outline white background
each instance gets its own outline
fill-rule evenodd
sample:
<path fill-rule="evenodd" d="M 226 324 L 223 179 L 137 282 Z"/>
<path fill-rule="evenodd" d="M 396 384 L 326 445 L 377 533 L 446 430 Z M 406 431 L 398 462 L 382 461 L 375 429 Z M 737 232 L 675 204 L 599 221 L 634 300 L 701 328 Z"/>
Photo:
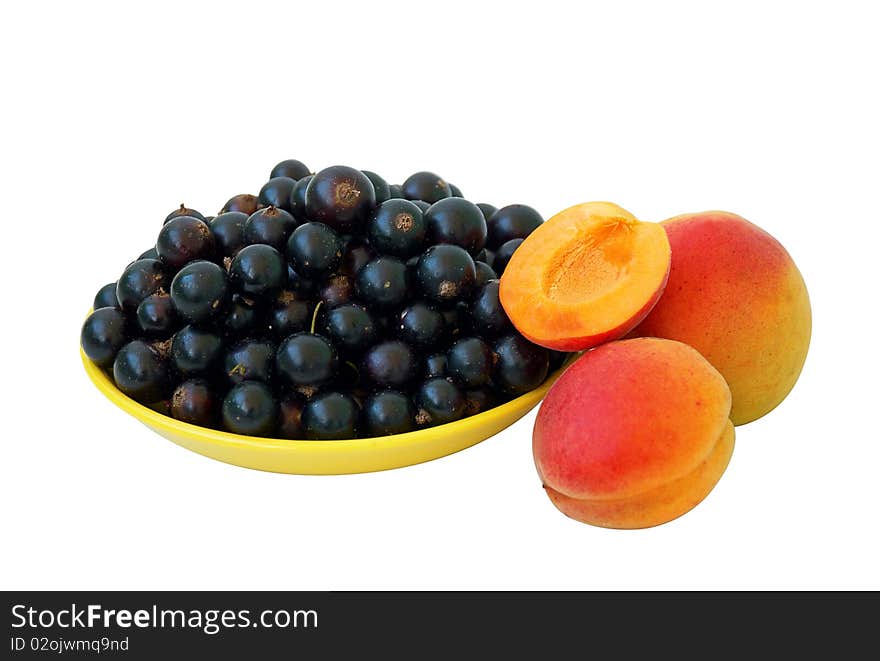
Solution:
<path fill-rule="evenodd" d="M 174 3 L 171 9 L 148 3 L 18 3 L 3 10 L 2 191 L 2 439 L 0 583 L 7 588 L 879 588 L 878 525 L 880 450 L 877 420 L 878 157 L 880 153 L 877 24 L 870 2 L 587 3 L 351 3 Z M 420 168 L 438 171 L 476 201 L 532 204 L 547 216 L 573 203 L 612 199 L 647 221 L 715 207 L 740 213 L 774 234 L 794 256 L 808 284 L 814 309 L 814 337 L 806 367 L 790 398 L 768 417 L 739 429 L 733 462 L 715 490 L 697 509 L 670 524 L 640 532 L 609 531 L 576 523 L 557 512 L 543 494 L 532 463 L 529 437 L 534 414 L 481 445 L 436 462 L 391 472 L 345 477 L 300 477 L 255 472 L 204 459 L 162 439 L 104 400 L 83 374 L 77 349 L 80 325 L 96 290 L 151 244 L 165 215 L 181 201 L 211 214 L 232 194 L 258 191 L 273 163 L 293 156 L 315 169 L 340 162 L 377 171 L 394 183 Z"/>

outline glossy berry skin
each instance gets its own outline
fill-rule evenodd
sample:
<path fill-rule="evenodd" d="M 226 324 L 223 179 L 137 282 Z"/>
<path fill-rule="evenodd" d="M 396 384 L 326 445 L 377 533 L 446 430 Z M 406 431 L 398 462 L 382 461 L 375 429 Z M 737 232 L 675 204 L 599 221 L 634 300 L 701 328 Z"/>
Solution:
<path fill-rule="evenodd" d="M 230 384 L 235 384 L 248 380 L 260 381 L 267 384 L 271 384 L 274 371 L 274 364 L 275 352 L 273 343 L 262 340 L 242 340 L 227 350 L 223 358 L 223 370 L 225 377 Z"/>
<path fill-rule="evenodd" d="M 354 296 L 354 284 L 352 279 L 348 276 L 343 274 L 333 276 L 326 280 L 319 293 L 319 298 L 329 310 L 330 309 L 351 302 Z"/>
<path fill-rule="evenodd" d="M 124 313 L 116 307 L 103 307 L 95 310 L 91 313 L 84 323 L 81 330 L 81 347 L 90 360 L 100 367 L 107 367 L 112 364 L 118 351 L 128 340 L 126 319 Z"/>
<path fill-rule="evenodd" d="M 423 302 L 416 302 L 403 309 L 400 314 L 397 329 L 397 334 L 402 340 L 419 349 L 430 349 L 442 341 L 444 334 L 444 317 L 437 309 Z"/>
<path fill-rule="evenodd" d="M 290 394 L 281 398 L 279 402 L 278 421 L 276 435 L 279 438 L 290 439 L 300 439 L 304 438 L 304 433 L 302 425 L 302 414 L 305 404 L 302 398 L 295 394 Z"/>
<path fill-rule="evenodd" d="M 314 305 L 306 299 L 289 290 L 283 290 L 274 300 L 267 313 L 267 319 L 270 331 L 278 342 L 293 334 L 309 330 Z"/>
<path fill-rule="evenodd" d="M 425 381 L 418 390 L 414 398 L 418 411 L 416 417 L 417 423 L 423 426 L 434 426 L 451 422 L 463 418 L 465 411 L 465 399 L 460 389 L 448 380 L 444 378 L 433 378 Z"/>
<path fill-rule="evenodd" d="M 416 410 L 410 398 L 401 392 L 393 390 L 385 390 L 369 396 L 364 403 L 362 414 L 364 434 L 368 436 L 382 436 L 412 431 L 416 428 L 415 421 Z"/>
<path fill-rule="evenodd" d="M 171 301 L 170 296 L 166 293 L 155 293 L 144 299 L 137 308 L 135 317 L 138 329 L 145 337 L 158 338 L 169 338 L 179 326 L 178 316 Z"/>
<path fill-rule="evenodd" d="M 432 204 L 440 200 L 451 196 L 451 190 L 448 184 L 438 175 L 431 172 L 423 171 L 413 174 L 404 181 L 402 185 L 402 191 L 405 197 L 410 200 L 420 200 Z"/>
<path fill-rule="evenodd" d="M 318 281 L 306 278 L 299 274 L 288 263 L 287 268 L 287 279 L 286 288 L 300 296 L 307 298 L 313 298 L 317 297 L 320 282 Z"/>
<path fill-rule="evenodd" d="M 431 204 L 425 201 L 421 200 L 409 200 L 414 204 L 424 213 L 430 208 Z"/>
<path fill-rule="evenodd" d="M 309 183 L 314 176 L 310 174 L 297 181 L 291 192 L 289 204 L 289 211 L 297 220 L 302 222 L 307 220 L 307 215 L 305 203 L 305 194 Z"/>
<path fill-rule="evenodd" d="M 491 249 L 498 249 L 506 242 L 515 239 L 525 239 L 539 226 L 543 223 L 543 219 L 537 211 L 529 206 L 521 204 L 514 204 L 500 208 L 493 213 L 488 220 L 488 235 L 487 246 Z"/>
<path fill-rule="evenodd" d="M 116 296 L 117 282 L 113 282 L 105 285 L 99 289 L 94 298 L 93 303 L 93 309 L 95 310 L 105 307 L 119 307 L 119 302 Z"/>
<path fill-rule="evenodd" d="M 458 339 L 449 349 L 447 353 L 447 374 L 452 380 L 463 388 L 470 389 L 486 385 L 491 382 L 494 356 L 491 347 L 481 339 L 474 337 Z"/>
<path fill-rule="evenodd" d="M 390 192 L 390 188 L 387 182 L 380 176 L 374 172 L 366 170 L 362 170 L 363 174 L 368 178 L 373 185 L 375 196 L 375 204 L 381 204 L 391 198 Z"/>
<path fill-rule="evenodd" d="M 421 252 L 425 243 L 428 227 L 427 221 L 419 207 L 407 200 L 393 199 L 383 203 L 373 211 L 368 222 L 368 232 L 371 246 L 380 253 L 406 259 Z"/>
<path fill-rule="evenodd" d="M 374 307 L 378 310 L 390 310 L 401 306 L 409 296 L 409 280 L 407 268 L 401 260 L 388 256 L 380 256 L 368 263 L 358 272 L 355 282 L 357 297 L 371 309 Z"/>
<path fill-rule="evenodd" d="M 396 340 L 379 343 L 367 351 L 362 360 L 361 375 L 379 388 L 404 388 L 419 375 L 419 362 L 412 348 L 406 343 Z"/>
<path fill-rule="evenodd" d="M 317 172 L 309 183 L 305 193 L 306 214 L 309 219 L 322 222 L 341 233 L 362 224 L 376 203 L 375 189 L 367 176 L 360 171 L 346 166 L 333 166 Z"/>
<path fill-rule="evenodd" d="M 343 257 L 342 262 L 339 268 L 339 272 L 348 276 L 353 279 L 363 266 L 376 257 L 376 253 L 365 241 L 354 238 L 350 238 L 346 243 L 343 252 Z"/>
<path fill-rule="evenodd" d="M 522 243 L 524 239 L 513 239 L 504 243 L 498 248 L 493 261 L 493 268 L 500 277 L 503 273 L 514 252 Z"/>
<path fill-rule="evenodd" d="M 449 183 L 450 192 L 452 197 L 460 198 L 464 197 L 460 188 L 453 184 Z"/>
<path fill-rule="evenodd" d="M 480 291 L 489 281 L 497 279 L 497 275 L 493 269 L 487 264 L 481 261 L 475 260 L 475 269 L 476 273 L 475 288 L 474 286 L 475 291 Z"/>
<path fill-rule="evenodd" d="M 266 437 L 271 436 L 274 432 L 278 416 L 278 404 L 269 388 L 264 384 L 258 381 L 245 381 L 232 387 L 224 399 L 222 406 L 222 419 L 224 428 L 233 433 L 251 436 Z"/>
<path fill-rule="evenodd" d="M 481 387 L 464 391 L 465 405 L 465 417 L 476 415 L 497 406 L 503 402 L 502 398 L 493 390 L 489 387 Z"/>
<path fill-rule="evenodd" d="M 148 344 L 141 340 L 134 340 L 121 347 L 117 354 L 113 363 L 113 378 L 119 390 L 129 397 L 141 403 L 152 403 L 163 399 L 167 394 L 169 386 L 169 368 L 166 360 Z"/>
<path fill-rule="evenodd" d="M 260 203 L 258 197 L 250 194 L 238 194 L 229 199 L 224 205 L 219 213 L 223 214 L 229 212 L 242 212 L 248 217 L 258 209 Z"/>
<path fill-rule="evenodd" d="M 213 236 L 218 255 L 232 257 L 243 247 L 247 244 L 244 237 L 244 228 L 249 216 L 241 212 L 233 211 L 220 214 L 210 221 L 209 227 Z"/>
<path fill-rule="evenodd" d="M 424 377 L 427 379 L 435 377 L 445 377 L 447 374 L 447 358 L 445 353 L 438 353 L 428 356 L 425 360 L 425 368 L 423 371 Z"/>
<path fill-rule="evenodd" d="M 286 211 L 290 211 L 290 205 L 291 193 L 297 181 L 288 177 L 280 177 L 274 177 L 264 184 L 259 193 L 258 198 L 260 203 L 266 207 L 274 207 Z"/>
<path fill-rule="evenodd" d="M 280 251 L 284 250 L 289 237 L 298 224 L 292 215 L 283 209 L 274 206 L 270 206 L 257 211 L 247 219 L 244 229 L 244 240 L 246 245 L 257 244 L 264 244 L 269 245 Z"/>
<path fill-rule="evenodd" d="M 161 262 L 155 259 L 142 259 L 129 264 L 117 282 L 116 294 L 118 303 L 122 308 L 133 312 L 143 299 L 161 289 L 167 288 L 168 280 L 165 269 Z"/>
<path fill-rule="evenodd" d="M 239 337 L 255 331 L 260 320 L 259 310 L 254 300 L 240 294 L 233 294 L 230 302 L 218 326 L 223 333 L 231 337 Z"/>
<path fill-rule="evenodd" d="M 471 307 L 470 314 L 474 330 L 483 337 L 494 338 L 513 331 L 513 327 L 499 299 L 499 280 L 491 280 L 480 289 Z"/>
<path fill-rule="evenodd" d="M 320 278 L 329 274 L 336 270 L 341 261 L 343 246 L 339 235 L 329 226 L 320 222 L 309 222 L 298 227 L 294 230 L 286 244 L 286 253 L 291 265 L 297 273 L 307 278 Z"/>
<path fill-rule="evenodd" d="M 229 280 L 233 288 L 240 293 L 256 296 L 261 296 L 269 294 L 282 288 L 287 278 L 287 267 L 281 254 L 273 247 L 262 244 L 255 244 L 244 247 L 240 250 L 231 263 L 229 271 Z"/>
<path fill-rule="evenodd" d="M 357 434 L 359 411 L 357 404 L 351 396 L 336 392 L 329 392 L 317 396 L 310 400 L 305 406 L 302 413 L 302 426 L 307 438 L 318 440 L 338 440 L 355 438 Z"/>
<path fill-rule="evenodd" d="M 424 297 L 432 301 L 443 304 L 450 304 L 469 297 L 476 280 L 476 272 L 473 260 L 466 250 L 458 246 L 445 244 L 430 247 L 419 259 L 416 268 L 416 282 Z"/>
<path fill-rule="evenodd" d="M 138 259 L 154 259 L 159 260 L 158 252 L 156 250 L 155 245 L 141 253 Z"/>
<path fill-rule="evenodd" d="M 344 355 L 356 355 L 374 344 L 378 336 L 378 329 L 371 315 L 366 308 L 356 304 L 344 304 L 329 311 L 325 316 L 323 324 L 324 333 Z"/>
<path fill-rule="evenodd" d="M 173 365 L 183 376 L 202 375 L 209 373 L 216 364 L 222 354 L 223 344 L 220 334 L 191 325 L 186 325 L 173 336 L 170 351 L 170 357 Z"/>
<path fill-rule="evenodd" d="M 309 333 L 300 333 L 289 337 L 280 344 L 276 353 L 276 374 L 286 383 L 293 386 L 319 386 L 331 381 L 336 374 L 339 363 L 338 355 L 331 343 L 321 336 Z"/>
<path fill-rule="evenodd" d="M 305 164 L 298 160 L 294 159 L 287 159 L 276 164 L 272 169 L 270 175 L 270 180 L 279 177 L 286 177 L 297 181 L 310 174 L 310 170 Z"/>
<path fill-rule="evenodd" d="M 162 227 L 157 240 L 156 249 L 160 259 L 170 270 L 176 271 L 192 260 L 209 260 L 214 258 L 215 252 L 214 239 L 209 227 L 205 222 L 199 219 L 187 216 L 181 216 L 171 220 Z"/>
<path fill-rule="evenodd" d="M 478 261 L 482 262 L 487 265 L 494 270 L 494 261 L 495 255 L 494 251 L 489 250 L 485 248 L 475 256 L 475 262 Z"/>
<path fill-rule="evenodd" d="M 486 203 L 477 203 L 476 207 L 477 206 L 481 211 L 487 223 L 489 219 L 497 210 L 496 206 Z"/>
<path fill-rule="evenodd" d="M 203 323 L 217 316 L 223 311 L 228 292 L 227 275 L 223 268 L 212 262 L 206 261 L 195 261 L 184 266 L 173 278 L 170 289 L 171 301 L 178 315 L 188 323 Z"/>
<path fill-rule="evenodd" d="M 389 199 L 406 199 L 403 193 L 401 184 L 390 184 L 389 187 Z"/>
<path fill-rule="evenodd" d="M 548 350 L 530 342 L 517 333 L 511 333 L 497 340 L 494 346 L 495 360 L 495 365 L 493 378 L 496 385 L 505 392 L 513 396 L 517 396 L 532 390 L 541 384 L 546 379 L 549 368 L 549 354 Z"/>
<path fill-rule="evenodd" d="M 205 217 L 199 212 L 193 209 L 187 208 L 183 203 L 179 207 L 167 215 L 163 224 L 168 222 L 177 217 L 186 216 L 193 217 L 203 221 L 205 221 Z"/>
<path fill-rule="evenodd" d="M 487 232 L 487 225 L 482 213 L 477 206 L 470 202 L 461 198 L 451 197 L 439 201 L 433 204 L 424 215 L 428 228 L 428 239 L 431 244 L 447 244 L 458 245 L 473 255 L 482 250 L 486 242 Z"/>
<path fill-rule="evenodd" d="M 215 427 L 218 417 L 220 404 L 207 381 L 200 379 L 192 379 L 183 382 L 176 387 L 170 399 L 170 416 L 178 420 L 203 427 Z"/>

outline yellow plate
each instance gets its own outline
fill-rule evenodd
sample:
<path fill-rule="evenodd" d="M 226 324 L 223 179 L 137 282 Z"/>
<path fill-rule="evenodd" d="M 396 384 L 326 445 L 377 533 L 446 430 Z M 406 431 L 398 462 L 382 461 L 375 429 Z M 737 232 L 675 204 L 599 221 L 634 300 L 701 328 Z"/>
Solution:
<path fill-rule="evenodd" d="M 87 374 L 94 384 L 115 405 L 167 439 L 192 451 L 223 462 L 254 469 L 291 474 L 348 474 L 385 470 L 421 463 L 452 454 L 487 439 L 514 423 L 538 404 L 564 367 L 553 374 L 538 388 L 486 412 L 447 424 L 392 436 L 333 441 L 272 439 L 244 436 L 185 423 L 159 413 L 131 399 L 118 390 L 112 380 L 80 350 L 81 356 Z"/>

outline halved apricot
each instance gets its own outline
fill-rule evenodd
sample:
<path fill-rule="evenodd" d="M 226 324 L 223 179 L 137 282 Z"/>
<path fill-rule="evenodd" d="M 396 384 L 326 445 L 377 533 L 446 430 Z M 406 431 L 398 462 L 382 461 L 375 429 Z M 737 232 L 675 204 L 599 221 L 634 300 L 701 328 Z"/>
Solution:
<path fill-rule="evenodd" d="M 573 206 L 557 214 L 531 233 L 514 253 L 501 278 L 500 300 L 511 321 L 520 333 L 533 342 L 552 349 L 564 351 L 584 350 L 624 336 L 646 316 L 662 294 L 669 274 L 671 258 L 670 244 L 664 230 L 659 224 L 640 221 L 621 207 L 608 202 L 593 202 Z"/>

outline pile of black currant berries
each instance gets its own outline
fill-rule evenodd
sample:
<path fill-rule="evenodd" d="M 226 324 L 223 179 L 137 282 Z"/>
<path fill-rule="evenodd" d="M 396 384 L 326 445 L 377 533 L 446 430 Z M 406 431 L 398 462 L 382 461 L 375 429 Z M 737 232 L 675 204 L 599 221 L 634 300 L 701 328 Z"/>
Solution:
<path fill-rule="evenodd" d="M 232 197 L 214 218 L 182 206 L 166 218 L 155 245 L 126 267 L 118 281 L 102 287 L 95 298 L 93 311 L 82 327 L 81 343 L 86 356 L 109 373 L 122 393 L 178 420 L 246 435 L 279 438 L 337 439 L 394 434 L 446 423 L 486 410 L 539 386 L 565 356 L 530 343 L 514 330 L 499 301 L 499 278 L 517 245 L 543 221 L 535 210 L 522 204 L 497 208 L 464 200 L 459 189 L 431 172 L 417 172 L 400 185 L 389 185 L 375 173 L 335 165 L 312 175 L 300 161 L 288 160 L 277 164 L 258 196 L 243 194 Z"/>

